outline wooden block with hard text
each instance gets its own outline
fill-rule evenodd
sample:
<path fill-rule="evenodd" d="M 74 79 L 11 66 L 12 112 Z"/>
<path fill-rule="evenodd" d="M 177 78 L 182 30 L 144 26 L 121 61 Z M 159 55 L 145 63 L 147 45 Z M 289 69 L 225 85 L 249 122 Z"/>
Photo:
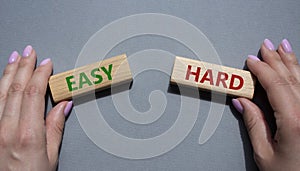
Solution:
<path fill-rule="evenodd" d="M 126 55 L 124 54 L 122 55 L 116 56 L 108 59 L 77 68 L 61 73 L 51 76 L 49 80 L 49 85 L 52 95 L 54 102 L 58 102 L 63 100 L 67 100 L 90 93 L 112 87 L 113 86 L 117 86 L 123 84 L 132 82 L 132 76 Z"/>
<path fill-rule="evenodd" d="M 172 73 L 171 78 L 171 83 L 183 86 L 188 86 L 197 87 L 204 90 L 213 91 L 226 94 L 233 96 L 244 97 L 252 99 L 254 94 L 255 79 L 249 71 L 242 70 L 214 64 L 209 63 L 190 59 L 181 57 L 176 57 L 174 64 Z"/>

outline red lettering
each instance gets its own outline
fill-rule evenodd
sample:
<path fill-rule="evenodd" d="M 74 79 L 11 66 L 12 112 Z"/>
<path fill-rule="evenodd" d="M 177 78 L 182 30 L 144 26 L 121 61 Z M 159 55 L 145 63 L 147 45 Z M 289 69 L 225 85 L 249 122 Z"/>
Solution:
<path fill-rule="evenodd" d="M 207 69 L 207 70 L 200 81 L 200 83 L 203 83 L 205 81 L 210 81 L 210 85 L 213 85 L 213 81 L 212 70 L 211 69 Z"/>
<path fill-rule="evenodd" d="M 244 83 L 244 81 L 242 77 L 238 75 L 232 74 L 232 76 L 230 82 L 229 89 L 238 90 L 242 88 Z M 234 86 L 235 79 L 238 79 L 239 80 L 239 84 L 236 86 Z"/>
<path fill-rule="evenodd" d="M 197 66 L 197 71 L 196 72 L 192 72 L 191 70 L 192 66 L 190 65 L 188 65 L 186 76 L 186 78 L 184 79 L 189 80 L 190 75 L 195 75 L 195 80 L 194 78 L 195 82 L 198 82 L 200 73 L 200 69 L 202 68 L 198 67 Z"/>
<path fill-rule="evenodd" d="M 223 72 L 218 72 L 217 81 L 216 82 L 216 86 L 219 86 L 220 85 L 220 81 L 225 89 L 226 88 L 227 88 L 226 82 L 225 82 L 228 78 L 228 74 Z"/>

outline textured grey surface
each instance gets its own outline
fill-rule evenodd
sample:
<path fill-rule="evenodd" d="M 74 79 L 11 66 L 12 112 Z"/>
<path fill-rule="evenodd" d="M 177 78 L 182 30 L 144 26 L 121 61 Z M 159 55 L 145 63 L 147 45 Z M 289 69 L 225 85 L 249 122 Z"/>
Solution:
<path fill-rule="evenodd" d="M 226 1 L 182 1 L 178 0 L 170 1 L 96 1 L 92 0 L 86 1 L 59 1 L 55 0 L 47 1 L 33 1 L 0 0 L 0 7 L 0 65 L 1 71 L 5 67 L 8 57 L 13 50 L 21 51 L 28 44 L 33 45 L 39 55 L 38 62 L 44 58 L 51 57 L 54 64 L 54 74 L 74 68 L 78 54 L 91 36 L 102 27 L 119 18 L 133 14 L 150 12 L 155 13 L 162 13 L 177 16 L 189 22 L 199 28 L 211 41 L 218 53 L 223 64 L 232 67 L 243 68 L 245 57 L 249 54 L 257 54 L 260 45 L 264 38 L 269 38 L 277 45 L 284 38 L 288 38 L 292 44 L 295 52 L 300 55 L 300 2 L 295 0 L 279 1 L 260 1 L 256 0 L 247 2 L 234 0 Z M 208 106 L 210 102 L 206 100 L 201 100 L 201 112 L 193 129 L 186 139 L 174 149 L 161 156 L 144 160 L 132 160 L 116 157 L 103 151 L 90 141 L 81 128 L 73 110 L 67 121 L 60 155 L 59 170 L 188 170 L 255 170 L 256 166 L 252 158 L 252 152 L 250 143 L 240 118 L 231 107 L 227 105 L 220 124 L 215 133 L 208 142 L 203 145 L 198 145 L 198 138 L 207 115 Z M 132 124 L 121 119 L 114 110 L 112 105 L 107 100 L 110 96 L 99 99 L 99 103 L 107 113 L 105 117 L 115 130 L 128 136 L 141 138 L 155 136 L 166 130 L 174 121 L 177 115 L 172 115 L 179 102 L 177 98 L 170 99 L 169 105 L 164 115 L 159 121 L 144 127 Z M 111 56 L 126 52 L 129 55 L 144 49 L 161 49 L 178 55 L 193 57 L 189 50 L 168 39 L 152 36 L 143 36 L 131 39 L 121 43 L 107 55 Z M 168 76 L 154 71 L 149 71 L 137 76 L 130 95 L 132 103 L 138 111 L 146 111 L 150 107 L 148 103 L 148 92 L 157 89 L 163 89 L 167 83 Z M 148 81 L 153 77 L 157 78 L 152 83 Z"/>

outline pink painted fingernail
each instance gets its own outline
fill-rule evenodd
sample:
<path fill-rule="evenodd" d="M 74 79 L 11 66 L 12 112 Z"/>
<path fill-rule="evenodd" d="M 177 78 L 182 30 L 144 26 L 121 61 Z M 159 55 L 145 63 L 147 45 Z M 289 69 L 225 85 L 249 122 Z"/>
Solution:
<path fill-rule="evenodd" d="M 272 51 L 276 49 L 275 48 L 273 44 L 269 39 L 265 39 L 264 41 L 264 45 L 270 50 Z"/>
<path fill-rule="evenodd" d="M 239 100 L 237 99 L 232 99 L 232 103 L 235 108 L 238 112 L 242 114 L 244 110 L 244 109 Z"/>
<path fill-rule="evenodd" d="M 30 45 L 26 46 L 26 47 L 23 52 L 23 57 L 27 57 L 31 54 L 32 50 L 33 49 L 31 45 Z"/>
<path fill-rule="evenodd" d="M 292 53 L 293 52 L 292 49 L 291 45 L 287 39 L 283 39 L 281 43 L 281 44 L 283 48 L 286 53 Z"/>
<path fill-rule="evenodd" d="M 67 116 L 69 115 L 67 114 L 69 114 L 71 110 L 73 105 L 73 101 L 69 101 L 65 107 L 64 111 L 64 115 Z"/>
<path fill-rule="evenodd" d="M 258 61 L 262 61 L 256 56 L 252 55 L 248 55 L 248 58 L 252 60 Z"/>
<path fill-rule="evenodd" d="M 47 63 L 51 61 L 51 59 L 49 58 L 45 59 L 38 65 L 41 66 L 48 64 Z"/>
<path fill-rule="evenodd" d="M 11 52 L 13 53 L 10 55 L 8 63 L 10 64 L 14 63 L 17 59 L 19 55 L 17 51 L 13 51 L 15 52 Z"/>

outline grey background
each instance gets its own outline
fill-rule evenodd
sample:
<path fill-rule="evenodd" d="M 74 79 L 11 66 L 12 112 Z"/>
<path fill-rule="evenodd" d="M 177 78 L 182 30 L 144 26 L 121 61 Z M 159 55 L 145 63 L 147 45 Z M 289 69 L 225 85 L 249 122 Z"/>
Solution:
<path fill-rule="evenodd" d="M 119 18 L 138 13 L 164 13 L 179 17 L 198 27 L 211 41 L 218 53 L 223 64 L 230 67 L 243 68 L 245 59 L 248 54 L 256 55 L 264 38 L 270 38 L 276 46 L 284 38 L 288 38 L 297 54 L 300 54 L 300 1 L 293 0 L 279 1 L 233 1 L 182 1 L 178 0 L 168 1 L 96 1 L 92 0 L 86 1 L 60 1 L 56 0 L 46 1 L 33 1 L 0 0 L 0 53 L 1 59 L 0 67 L 2 71 L 12 50 L 18 50 L 21 54 L 23 49 L 27 44 L 31 44 L 36 50 L 39 57 L 38 62 L 45 58 L 51 57 L 54 64 L 54 74 L 74 68 L 78 54 L 86 42 L 94 33 L 107 24 Z M 209 105 L 209 101 L 201 99 L 201 111 L 194 128 L 185 140 L 173 150 L 161 156 L 145 160 L 130 160 L 117 157 L 105 152 L 92 143 L 82 130 L 73 111 L 67 121 L 60 154 L 59 170 L 253 170 L 257 169 L 253 160 L 251 145 L 240 117 L 231 106 L 227 105 L 220 124 L 215 133 L 208 142 L 203 145 L 198 145 L 198 138 L 204 123 Z M 115 130 L 127 136 L 142 138 L 158 135 L 170 127 L 176 118 L 176 113 L 179 96 L 173 95 L 171 100 L 168 96 L 168 106 L 164 116 L 157 122 L 144 126 L 134 125 L 122 119 L 112 107 L 109 96 L 98 99 L 99 105 L 103 105 L 103 111 L 107 114 L 105 118 Z M 123 53 L 131 54 L 144 49 L 162 49 L 177 55 L 186 56 L 193 58 L 193 54 L 183 46 L 169 39 L 155 36 L 141 36 L 123 42 L 114 48 L 107 56 L 111 56 Z M 152 90 L 163 89 L 168 82 L 168 75 L 155 71 L 147 71 L 136 77 L 130 94 L 131 100 L 138 111 L 144 111 L 149 110 L 148 95 Z M 48 110 L 53 105 L 48 102 Z"/>

